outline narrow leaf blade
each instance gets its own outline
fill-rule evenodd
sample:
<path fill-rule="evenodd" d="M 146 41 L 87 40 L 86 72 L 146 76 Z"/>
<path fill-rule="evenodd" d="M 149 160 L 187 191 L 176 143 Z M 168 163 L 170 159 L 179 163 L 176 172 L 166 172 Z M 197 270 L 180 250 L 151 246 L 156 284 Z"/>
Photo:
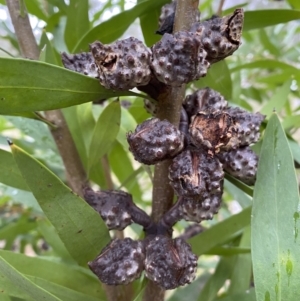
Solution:
<path fill-rule="evenodd" d="M 125 95 L 136 95 L 135 93 L 127 91 L 114 91 L 108 90 L 101 86 L 97 80 L 69 70 L 42 62 L 20 59 L 0 58 L 0 114 L 7 114 L 21 112 L 26 112 L 48 110 L 62 108 L 96 100 Z"/>
<path fill-rule="evenodd" d="M 20 273 L 5 260 L 0 256 L 0 276 L 1 274 L 11 282 L 18 288 L 22 291 L 23 291 L 34 300 L 56 301 L 61 300 L 56 297 L 35 284 L 26 277 Z"/>
<path fill-rule="evenodd" d="M 96 257 L 101 250 L 110 240 L 108 232 L 105 225 L 96 211 L 95 211 L 83 200 L 72 192 L 72 190 L 62 183 L 60 179 L 43 165 L 24 151 L 15 145 L 11 145 L 12 152 L 18 166 L 23 176 L 45 214 L 56 229 L 58 234 L 72 257 L 81 265 L 86 266 L 88 261 Z"/>
<path fill-rule="evenodd" d="M 292 155 L 286 137 L 279 120 L 276 114 L 273 114 L 268 123 L 265 133 L 261 150 L 256 183 L 254 191 L 252 217 L 252 257 L 257 300 L 278 300 L 291 301 L 300 299 L 300 292 L 298 288 L 300 280 L 300 240 L 298 236 L 299 226 L 299 198 L 298 187 Z"/>

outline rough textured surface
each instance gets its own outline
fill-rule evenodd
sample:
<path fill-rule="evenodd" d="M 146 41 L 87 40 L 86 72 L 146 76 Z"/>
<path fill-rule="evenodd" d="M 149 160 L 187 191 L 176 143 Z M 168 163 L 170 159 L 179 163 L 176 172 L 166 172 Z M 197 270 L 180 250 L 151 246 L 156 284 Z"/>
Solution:
<path fill-rule="evenodd" d="M 237 50 L 241 43 L 241 39 L 244 16 L 243 9 L 238 8 L 233 12 L 235 13 L 229 15 L 222 18 L 214 17 L 206 21 L 200 23 L 196 23 L 192 26 L 191 31 L 196 33 L 199 37 L 202 45 L 207 53 L 207 57 L 206 58 L 210 63 L 214 63 L 225 58 L 230 55 Z"/>
<path fill-rule="evenodd" d="M 190 133 L 191 141 L 195 146 L 199 148 L 204 147 L 208 149 L 213 153 L 217 153 L 222 146 L 226 146 L 230 140 L 234 131 L 233 121 L 230 115 L 221 111 L 217 111 L 213 113 L 198 112 L 197 115 L 193 116 L 191 122 L 189 131 Z"/>
<path fill-rule="evenodd" d="M 224 173 L 221 164 L 217 158 L 207 155 L 206 152 L 186 150 L 174 158 L 169 168 L 169 175 L 170 183 L 174 189 L 177 195 L 198 200 L 200 202 L 209 202 L 213 195 L 218 194 L 222 192 Z"/>
<path fill-rule="evenodd" d="M 210 112 L 220 111 L 225 109 L 227 106 L 227 102 L 221 94 L 214 90 L 208 87 L 195 91 L 192 95 L 187 95 L 183 103 L 184 108 L 189 116 L 190 117 L 191 117 L 201 111 Z"/>
<path fill-rule="evenodd" d="M 220 161 L 223 165 L 224 170 L 233 176 L 245 183 L 249 185 L 255 184 L 258 161 L 258 156 L 248 147 L 242 147 L 240 148 L 231 150 L 227 152 L 222 152 L 217 155 Z"/>
<path fill-rule="evenodd" d="M 265 118 L 265 116 L 259 113 L 251 113 L 237 107 L 233 108 L 229 108 L 225 111 L 232 117 L 234 124 L 236 134 L 232 136 L 227 148 L 235 148 L 241 146 L 246 146 L 255 143 L 259 140 L 260 134 L 260 126 L 262 122 Z"/>
<path fill-rule="evenodd" d="M 150 241 L 146 248 L 145 271 L 146 277 L 165 289 L 172 289 L 190 283 L 195 277 L 197 265 L 197 256 L 193 254 L 190 247 L 183 239 L 179 238 L 173 240 L 164 236 L 157 236 Z"/>
<path fill-rule="evenodd" d="M 101 84 L 108 89 L 119 90 L 127 90 L 139 86 L 145 85 L 149 82 L 151 77 L 150 62 L 151 53 L 142 42 L 135 38 L 131 37 L 127 39 L 120 40 L 108 45 L 105 45 L 99 42 L 95 42 L 90 45 L 91 52 L 98 67 L 99 79 Z"/>
<path fill-rule="evenodd" d="M 91 77 L 98 77 L 98 69 L 95 63 L 93 56 L 90 52 L 84 52 L 76 54 L 68 54 L 64 52 L 61 55 L 62 58 L 62 62 L 65 68 Z"/>
<path fill-rule="evenodd" d="M 99 213 L 109 229 L 123 230 L 126 227 L 132 223 L 132 218 L 130 212 L 130 207 L 133 206 L 133 203 L 131 195 L 125 192 L 116 190 L 112 191 L 103 191 L 95 192 L 90 189 L 84 189 L 84 197 L 87 202 Z"/>
<path fill-rule="evenodd" d="M 110 242 L 110 244 L 105 247 L 95 260 L 88 263 L 90 268 L 98 277 L 103 283 L 110 285 L 114 285 L 127 284 L 131 282 L 140 277 L 141 273 L 144 268 L 144 264 L 145 254 L 143 243 L 140 241 L 134 241 L 129 238 L 125 238 L 124 240 L 116 239 Z"/>
<path fill-rule="evenodd" d="M 163 160 L 170 158 L 172 158 L 182 150 L 184 146 L 184 137 L 182 133 L 173 125 L 169 122 L 165 120 L 162 121 L 157 118 L 152 118 L 138 125 L 134 133 L 128 133 L 127 138 L 130 148 L 130 150 L 133 154 L 135 159 L 140 162 L 146 164 L 154 164 Z"/>
<path fill-rule="evenodd" d="M 193 33 L 185 31 L 179 31 L 173 35 L 165 33 L 161 40 L 152 47 L 152 53 L 153 59 L 151 64 L 155 75 L 158 80 L 168 85 L 177 86 L 200 78 L 201 77 L 205 76 L 210 65 L 206 59 L 206 52 L 202 47 L 199 39 L 197 35 Z"/>
<path fill-rule="evenodd" d="M 220 192 L 212 195 L 204 201 L 200 201 L 190 198 L 185 198 L 181 201 L 179 209 L 181 212 L 182 217 L 187 221 L 190 221 L 199 223 L 204 220 L 208 220 L 212 219 L 214 214 L 217 214 L 219 209 L 221 205 L 222 197 L 222 193 L 223 191 Z"/>

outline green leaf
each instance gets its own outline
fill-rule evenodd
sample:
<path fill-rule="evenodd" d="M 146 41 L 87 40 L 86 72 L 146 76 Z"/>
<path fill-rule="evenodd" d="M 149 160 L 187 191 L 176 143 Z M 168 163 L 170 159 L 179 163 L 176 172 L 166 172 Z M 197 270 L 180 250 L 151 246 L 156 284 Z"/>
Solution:
<path fill-rule="evenodd" d="M 198 301 L 213 301 L 217 295 L 218 292 L 223 285 L 226 280 L 230 278 L 231 273 L 234 266 L 234 261 L 235 257 L 231 257 L 223 257 L 221 258 L 217 267 L 215 271 L 205 284 L 197 300 Z"/>
<path fill-rule="evenodd" d="M 198 255 L 204 254 L 209 251 L 214 247 L 220 245 L 225 242 L 229 239 L 234 235 L 238 233 L 244 228 L 250 224 L 250 219 L 251 207 L 248 207 L 241 212 L 215 225 L 201 233 L 195 237 L 191 238 L 188 242 L 190 243 L 194 253 Z"/>
<path fill-rule="evenodd" d="M 92 166 L 98 163 L 102 156 L 108 152 L 112 146 L 116 138 L 119 131 L 120 126 L 121 112 L 120 105 L 119 101 L 114 101 L 107 106 L 103 111 L 100 116 L 96 124 L 93 135 L 89 151 L 89 171 Z"/>
<path fill-rule="evenodd" d="M 291 6 L 293 8 L 300 9 L 300 4 L 298 0 L 288 0 L 288 2 Z"/>
<path fill-rule="evenodd" d="M 195 85 L 199 88 L 209 87 L 217 91 L 223 95 L 227 100 L 232 99 L 232 84 L 231 77 L 227 64 L 225 60 L 224 60 L 212 65 L 211 66 L 207 73 L 206 77 L 200 79 L 199 81 L 195 82 Z"/>
<path fill-rule="evenodd" d="M 128 175 L 132 174 L 134 171 L 132 164 L 128 156 L 128 152 L 125 151 L 121 145 L 117 142 L 118 143 L 115 143 L 113 148 L 109 155 L 109 162 L 112 169 L 112 170 L 118 179 L 120 183 L 123 183 L 128 177 Z M 129 182 L 125 183 L 125 185 L 126 189 L 130 192 L 135 200 L 140 199 L 141 199 L 142 195 L 139 185 L 137 181 L 132 181 L 134 182 Z"/>
<path fill-rule="evenodd" d="M 15 145 L 11 145 L 12 153 L 23 176 L 34 195 L 47 217 L 56 229 L 58 234 L 72 257 L 81 265 L 86 266 L 88 261 L 96 257 L 103 247 L 109 242 L 110 238 L 106 227 L 96 211 L 95 211 L 83 200 L 72 192 L 72 190 L 62 183 L 60 179 L 56 176 L 42 164 L 21 149 Z"/>
<path fill-rule="evenodd" d="M 288 95 L 290 91 L 291 81 L 292 80 L 289 80 L 286 82 L 280 87 L 275 91 L 273 95 L 267 103 L 260 111 L 263 114 L 267 115 L 267 118 L 270 118 L 274 110 L 278 112 L 280 112 L 283 107 L 288 100 Z"/>
<path fill-rule="evenodd" d="M 41 37 L 40 46 L 41 51 L 39 60 L 43 62 L 44 62 L 55 65 L 62 65 L 62 62 L 58 63 L 54 50 L 51 43 L 48 38 L 46 33 L 45 30 L 44 30 Z"/>
<path fill-rule="evenodd" d="M 137 18 L 142 16 L 169 2 L 169 0 L 150 1 L 146 0 L 136 5 L 131 9 L 114 16 L 107 21 L 103 22 L 92 29 L 80 40 L 72 52 L 75 53 L 81 51 L 88 51 L 88 44 L 98 40 L 105 44 L 110 43 L 114 41 L 120 37 L 133 22 Z"/>
<path fill-rule="evenodd" d="M 17 290 L 24 291 L 24 297 L 30 296 L 33 300 L 37 300 L 54 301 L 61 300 L 56 297 L 42 288 L 35 284 L 30 280 L 19 272 L 5 260 L 0 255 L 0 278 L 4 277 L 4 281 L 8 281 L 13 283 Z M 3 287 L 2 290 L 6 291 L 6 287 Z M 12 292 L 7 291 L 8 295 Z M 0 283 L 1 287 L 2 280 Z"/>
<path fill-rule="evenodd" d="M 273 70 L 278 68 L 283 70 L 284 71 L 290 71 L 291 75 L 294 74 L 296 75 L 300 73 L 299 69 L 291 65 L 277 60 L 268 59 L 265 59 L 261 60 L 257 60 L 253 62 L 248 63 L 239 65 L 229 70 L 232 72 L 235 72 L 244 69 L 256 69 L 254 68 L 261 69 L 269 69 Z"/>
<path fill-rule="evenodd" d="M 76 291 L 95 297 L 102 298 L 103 296 L 103 292 L 100 284 L 97 278 L 91 271 L 74 265 L 70 265 L 63 262 L 56 261 L 40 257 L 30 257 L 17 253 L 9 251 L 0 250 L 0 254 L 9 264 L 13 266 L 21 273 L 25 274 L 28 276 L 37 277 L 70 289 Z"/>
<path fill-rule="evenodd" d="M 279 300 L 289 301 L 300 300 L 299 281 L 300 283 L 300 242 L 298 234 L 299 230 L 299 199 L 298 184 L 295 172 L 293 158 L 289 147 L 288 142 L 277 115 L 273 114 L 268 123 L 265 133 L 260 155 L 256 183 L 254 191 L 252 217 L 252 258 L 257 300 Z"/>
<path fill-rule="evenodd" d="M 21 174 L 11 153 L 0 149 L 0 160 L 1 164 L 0 173 L 0 182 L 9 186 L 24 190 L 29 190 L 29 189 L 22 175 Z"/>
<path fill-rule="evenodd" d="M 245 292 L 237 294 L 226 296 L 228 297 L 222 298 L 220 300 L 220 298 L 213 300 L 216 301 L 256 301 L 255 290 L 254 288 L 249 289 L 251 290 L 246 290 Z M 269 301 L 266 299 L 264 299 L 264 301 Z"/>
<path fill-rule="evenodd" d="M 252 273 L 252 267 L 251 254 L 249 253 L 247 254 L 239 254 L 236 258 L 234 266 L 231 277 L 230 286 L 228 290 L 228 294 L 232 295 L 244 292 L 248 289 L 250 284 Z M 250 248 L 251 244 L 251 227 L 249 226 L 245 228 L 245 229 L 240 242 L 239 247 L 242 248 Z"/>
<path fill-rule="evenodd" d="M 38 219 L 37 220 L 38 230 L 42 235 L 45 240 L 52 248 L 54 252 L 55 253 L 61 258 L 67 262 L 67 261 L 75 263 L 74 262 L 72 258 L 57 233 L 56 230 L 49 220 L 45 218 L 40 218 Z"/>
<path fill-rule="evenodd" d="M 34 283 L 40 287 L 48 291 L 57 297 L 64 301 L 83 301 L 81 300 L 88 301 L 103 301 L 104 299 L 95 298 L 88 295 L 84 294 L 78 292 L 62 286 L 56 284 L 37 277 L 29 276 L 28 275 L 28 279 L 29 279 Z"/>
<path fill-rule="evenodd" d="M 88 0 L 70 0 L 70 4 L 67 8 L 67 21 L 64 35 L 65 41 L 69 51 L 73 51 L 72 50 L 76 44 L 81 38 L 89 29 L 89 20 L 88 15 L 89 5 Z"/>
<path fill-rule="evenodd" d="M 28 12 L 33 15 L 34 15 L 39 19 L 43 20 L 43 21 L 47 22 L 48 17 L 47 16 L 44 12 L 40 7 L 39 5 L 39 1 L 35 0 L 25 0 L 26 7 Z"/>
<path fill-rule="evenodd" d="M 21 59 L 0 58 L 0 114 L 5 114 L 21 112 L 27 112 L 62 108 L 96 100 L 125 95 L 136 95 L 135 93 L 127 91 L 114 91 L 108 90 L 101 86 L 97 80 L 69 70 L 41 62 Z"/>
<path fill-rule="evenodd" d="M 254 29 L 263 28 L 268 26 L 272 26 L 278 24 L 300 19 L 300 11 L 296 10 L 282 9 L 275 9 L 273 10 L 263 10 L 249 11 L 245 11 L 245 16 L 243 30 L 246 31 L 252 30 Z"/>
<path fill-rule="evenodd" d="M 293 116 L 289 116 L 284 119 L 282 125 L 284 129 L 297 128 L 299 128 L 300 126 L 300 115 L 295 115 Z"/>
<path fill-rule="evenodd" d="M 161 36 L 155 33 L 158 28 L 158 20 L 160 15 L 161 9 L 160 5 L 154 9 L 153 10 L 149 10 L 148 13 L 140 17 L 140 24 L 144 39 L 147 46 L 150 47 L 161 39 Z"/>

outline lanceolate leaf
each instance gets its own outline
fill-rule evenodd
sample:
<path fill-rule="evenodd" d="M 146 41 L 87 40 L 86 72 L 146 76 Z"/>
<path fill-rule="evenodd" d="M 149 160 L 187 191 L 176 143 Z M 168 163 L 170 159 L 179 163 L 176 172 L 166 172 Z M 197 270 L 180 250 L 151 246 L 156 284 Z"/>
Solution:
<path fill-rule="evenodd" d="M 119 101 L 115 101 L 108 105 L 101 114 L 96 124 L 91 143 L 89 151 L 89 169 L 95 164 L 100 162 L 101 157 L 106 154 L 111 147 L 116 138 L 119 131 L 120 126 L 121 112 Z"/>
<path fill-rule="evenodd" d="M 0 182 L 9 186 L 24 190 L 29 190 L 29 189 L 24 179 L 19 170 L 11 153 L 8 152 L 4 150 L 0 149 L 0 160 L 1 164 L 0 173 Z"/>
<path fill-rule="evenodd" d="M 14 113 L 56 109 L 112 97 L 126 95 L 138 95 L 129 91 L 114 91 L 108 90 L 101 86 L 97 80 L 69 70 L 42 62 L 20 59 L 0 58 L 0 114 L 7 114 Z"/>
<path fill-rule="evenodd" d="M 287 139 L 276 114 L 273 114 L 268 123 L 265 133 L 261 151 L 253 200 L 252 223 L 252 258 L 257 300 L 265 300 L 288 301 L 300 300 L 300 293 L 299 289 L 300 277 L 300 256 L 299 219 L 300 215 L 299 210 L 299 189 L 295 172 L 293 160 Z"/>
<path fill-rule="evenodd" d="M 24 291 L 24 295 L 25 299 L 28 296 L 35 300 L 52 301 L 56 301 L 61 300 L 37 285 L 20 273 L 12 266 L 5 260 L 0 256 L 0 279 L 4 276 L 4 284 L 6 280 L 7 281 L 13 283 L 17 290 Z M 7 290 L 3 286 L 2 291 Z M 13 291 L 11 292 L 7 291 L 8 294 L 13 293 Z M 0 285 L 1 289 L 1 287 L 1 280 Z"/>
<path fill-rule="evenodd" d="M 274 25 L 300 19 L 300 10 L 277 9 L 275 10 L 266 10 L 246 11 L 245 14 L 244 26 L 243 30 L 246 31 L 254 29 L 263 28 Z"/>
<path fill-rule="evenodd" d="M 29 257 L 22 254 L 9 251 L 0 250 L 0 254 L 8 263 L 16 268 L 19 272 L 28 276 L 37 277 L 70 289 L 95 297 L 102 298 L 103 294 L 98 280 L 91 271 L 77 266 L 68 264 L 61 262 L 40 257 Z"/>
<path fill-rule="evenodd" d="M 91 208 L 86 202 L 76 195 L 57 177 L 43 165 L 21 149 L 15 145 L 11 145 L 12 152 L 19 168 L 28 185 L 47 217 L 56 229 L 58 234 L 72 257 L 81 265 L 86 266 L 88 261 L 94 259 L 101 250 L 110 240 L 108 232 L 98 213 Z"/>
<path fill-rule="evenodd" d="M 245 227 L 250 224 L 250 219 L 251 207 L 248 207 L 241 212 L 211 227 L 210 229 L 206 230 L 195 237 L 194 237 L 188 241 L 191 245 L 194 253 L 198 255 L 204 254 L 210 250 L 214 247 L 219 245 L 225 242 L 237 233 L 241 231 Z"/>
<path fill-rule="evenodd" d="M 67 46 L 70 52 L 73 49 L 77 42 L 89 29 L 89 19 L 88 15 L 89 5 L 88 0 L 70 0 L 70 4 L 67 8 L 67 20 L 64 37 Z"/>
<path fill-rule="evenodd" d="M 195 85 L 199 88 L 209 87 L 217 91 L 222 94 L 225 98 L 225 99 L 230 100 L 232 99 L 232 84 L 231 77 L 227 64 L 225 60 L 223 60 L 215 64 L 213 64 L 210 68 L 207 74 L 207 76 L 196 82 L 195 81 Z"/>

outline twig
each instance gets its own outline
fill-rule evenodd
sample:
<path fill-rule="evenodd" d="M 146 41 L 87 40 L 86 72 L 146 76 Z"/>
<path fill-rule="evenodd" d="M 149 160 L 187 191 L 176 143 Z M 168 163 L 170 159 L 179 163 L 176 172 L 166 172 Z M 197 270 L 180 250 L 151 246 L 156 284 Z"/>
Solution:
<path fill-rule="evenodd" d="M 84 187 L 87 180 L 86 174 L 70 132 L 66 122 L 60 110 L 54 110 L 45 112 L 46 118 L 58 127 L 55 129 L 50 129 L 57 146 L 65 167 L 68 185 L 79 195 L 82 196 L 82 188 Z M 7 5 L 12 21 L 18 41 L 22 56 L 28 58 L 38 60 L 39 58 L 39 50 L 31 28 L 24 0 L 6 0 Z M 132 288 L 130 285 L 126 286 L 113 287 L 102 284 L 107 296 L 107 300 L 112 301 L 124 301 L 131 300 L 132 292 Z"/>
<path fill-rule="evenodd" d="M 157 223 L 167 210 L 172 206 L 174 193 L 172 188 L 168 182 L 168 170 L 171 162 L 169 159 L 155 165 L 153 185 L 152 206 L 152 220 Z M 156 116 L 160 119 L 167 119 L 173 124 L 178 127 L 180 119 L 181 106 L 184 98 L 186 85 L 183 85 L 179 87 L 166 87 L 158 97 L 158 111 Z M 196 20 L 196 10 L 198 10 L 199 4 L 199 0 L 177 0 L 174 26 L 173 30 L 174 32 L 182 30 L 189 30 L 191 26 Z M 164 290 L 150 281 L 149 281 L 144 292 L 143 301 L 162 301 L 164 298 Z"/>
<path fill-rule="evenodd" d="M 225 0 L 220 0 L 219 6 L 216 14 L 218 15 L 216 16 L 221 16 L 223 7 L 225 2 Z"/>

